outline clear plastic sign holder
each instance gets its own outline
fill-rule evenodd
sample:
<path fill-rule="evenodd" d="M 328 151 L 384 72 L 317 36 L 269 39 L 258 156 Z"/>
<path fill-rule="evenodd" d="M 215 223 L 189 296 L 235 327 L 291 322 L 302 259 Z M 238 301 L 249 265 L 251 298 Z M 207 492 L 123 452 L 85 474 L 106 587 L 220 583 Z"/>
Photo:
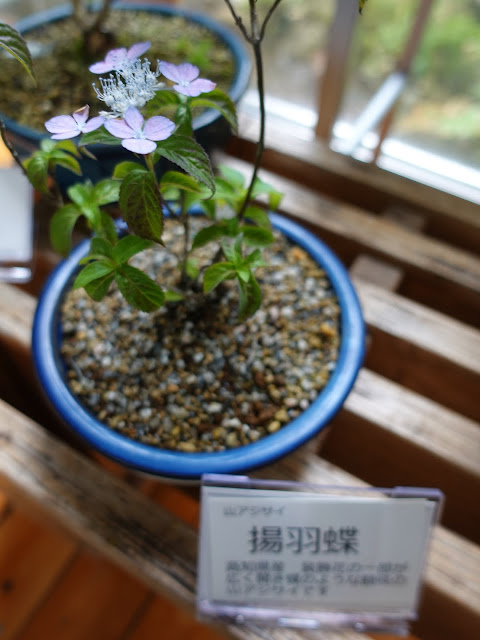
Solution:
<path fill-rule="evenodd" d="M 8 166 L 0 166 L 0 282 L 23 283 L 31 280 L 33 269 L 33 246 L 34 242 L 33 203 L 33 188 L 19 167 L 15 163 Z"/>
<path fill-rule="evenodd" d="M 408 635 L 409 625 L 417 616 L 426 559 L 433 526 L 438 521 L 444 496 L 440 490 L 408 487 L 382 488 L 353 488 L 313 485 L 271 480 L 255 480 L 245 476 L 207 475 L 202 478 L 197 594 L 198 617 L 227 623 L 320 629 L 351 628 L 357 631 L 384 632 L 401 636 Z"/>

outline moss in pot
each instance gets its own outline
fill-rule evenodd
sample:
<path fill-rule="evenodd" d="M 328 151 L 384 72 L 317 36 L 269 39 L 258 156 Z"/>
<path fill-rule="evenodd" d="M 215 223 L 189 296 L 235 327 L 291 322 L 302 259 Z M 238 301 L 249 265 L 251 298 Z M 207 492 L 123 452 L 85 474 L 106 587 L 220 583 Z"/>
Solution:
<path fill-rule="evenodd" d="M 265 120 L 261 42 L 278 1 L 274 2 L 262 21 L 257 13 L 255 0 L 251 0 L 249 31 L 228 0 L 235 21 L 254 51 L 259 88 L 261 119 L 259 142 L 252 177 L 246 184 L 241 175 L 225 166 L 214 176 L 207 155 L 192 137 L 191 107 L 200 102 L 219 108 L 233 126 L 237 125 L 233 103 L 190 63 L 175 65 L 161 60 L 155 72 L 142 57 L 147 49 L 145 42 L 111 53 L 92 70 L 109 74 L 96 91 L 107 108 L 91 118 L 88 105 L 71 114 L 55 117 L 45 123 L 52 136 L 26 163 L 26 171 L 36 187 L 58 202 L 60 193 L 48 189 L 48 176 L 58 162 L 77 172 L 77 154 L 90 144 L 119 142 L 132 153 L 132 159 L 117 166 L 111 178 L 94 185 L 80 182 L 68 189 L 69 202 L 61 203 L 52 219 L 51 234 L 54 247 L 67 253 L 72 230 L 78 220 L 84 218 L 94 234 L 55 271 L 40 300 L 34 324 L 33 351 L 40 379 L 55 406 L 90 443 L 104 453 L 140 470 L 172 477 L 196 478 L 207 472 L 239 472 L 268 463 L 296 448 L 320 429 L 340 407 L 355 379 L 363 354 L 363 324 L 356 295 L 341 264 L 323 244 L 301 227 L 279 216 L 269 216 L 257 201 L 266 198 L 269 209 L 278 208 L 282 196 L 258 178 L 264 141 Z M 120 235 L 105 206 L 118 201 L 126 228 Z M 157 178 L 154 164 L 163 156 L 182 168 Z M 174 112 L 173 120 L 161 115 L 145 117 L 142 112 L 147 102 Z M 199 218 L 189 215 L 193 207 L 203 214 Z M 80 136 L 78 148 L 71 140 Z M 148 379 L 154 385 L 146 392 Z"/>

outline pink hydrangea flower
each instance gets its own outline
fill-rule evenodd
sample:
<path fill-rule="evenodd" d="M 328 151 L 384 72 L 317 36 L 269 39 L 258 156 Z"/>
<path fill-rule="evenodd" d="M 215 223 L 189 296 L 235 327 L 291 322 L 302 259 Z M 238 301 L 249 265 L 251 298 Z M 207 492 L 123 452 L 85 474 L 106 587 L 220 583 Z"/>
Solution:
<path fill-rule="evenodd" d="M 94 117 L 88 120 L 89 110 L 89 105 L 85 106 L 77 110 L 71 115 L 62 115 L 54 117 L 45 122 L 45 128 L 52 134 L 51 138 L 57 140 L 73 138 L 83 133 L 87 133 L 96 130 L 104 123 L 105 119 L 100 116 Z"/>
<path fill-rule="evenodd" d="M 199 68 L 190 63 L 185 63 L 177 65 L 163 61 L 159 63 L 159 69 L 164 76 L 176 84 L 172 87 L 179 93 L 191 97 L 196 97 L 202 93 L 206 93 L 211 91 L 215 88 L 216 84 L 208 79 L 198 78 L 199 74 Z"/>
<path fill-rule="evenodd" d="M 105 121 L 105 128 L 114 136 L 122 139 L 121 143 L 123 147 L 135 153 L 146 155 L 157 149 L 155 142 L 167 139 L 172 133 L 175 127 L 174 122 L 162 116 L 154 116 L 145 121 L 143 116 L 134 106 L 127 109 L 124 119 L 113 119 Z"/>
<path fill-rule="evenodd" d="M 132 45 L 128 50 L 125 48 L 119 48 L 109 51 L 103 61 L 95 63 L 89 67 L 90 71 L 97 74 L 107 73 L 113 71 L 121 70 L 124 65 L 134 61 L 146 52 L 150 48 L 151 44 L 150 42 L 142 42 Z"/>

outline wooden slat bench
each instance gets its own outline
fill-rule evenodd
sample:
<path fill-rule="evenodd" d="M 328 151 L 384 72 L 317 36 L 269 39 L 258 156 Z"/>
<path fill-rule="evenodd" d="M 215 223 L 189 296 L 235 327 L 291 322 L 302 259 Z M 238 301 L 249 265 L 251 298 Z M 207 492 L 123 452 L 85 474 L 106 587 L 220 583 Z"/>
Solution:
<path fill-rule="evenodd" d="M 476 327 L 479 317 L 480 261 L 468 246 L 427 235 L 426 227 L 448 229 L 451 214 L 441 207 L 439 227 L 425 195 L 409 201 L 404 192 L 401 207 L 412 206 L 425 214 L 429 224 L 406 228 L 401 221 L 359 207 L 350 194 L 348 203 L 297 185 L 277 175 L 269 176 L 285 193 L 284 212 L 301 218 L 328 241 L 351 269 L 368 324 L 369 344 L 365 365 L 343 409 L 317 441 L 254 475 L 345 486 L 408 484 L 439 487 L 447 494 L 442 526 L 436 526 L 419 618 L 412 630 L 420 640 L 473 640 L 480 633 L 480 566 L 478 496 L 480 469 L 480 410 L 476 397 L 480 379 L 480 333 Z M 30 357 L 30 329 L 36 301 L 34 294 L 0 283 L 0 502 L 0 538 L 23 559 L 14 567 L 0 554 L 0 619 L 6 639 L 29 640 L 61 628 L 60 606 L 79 626 L 79 637 L 139 640 L 156 637 L 160 616 L 156 591 L 194 610 L 198 507 L 198 491 L 177 488 L 138 477 L 100 458 L 84 454 L 52 415 L 36 385 Z M 229 637 L 289 640 L 320 637 L 315 632 L 261 629 L 251 626 L 221 628 Z M 86 585 L 79 598 L 91 607 L 90 616 L 78 614 L 68 598 L 82 575 Z M 218 630 L 195 626 L 189 616 L 177 624 L 196 638 L 214 638 Z M 95 637 L 91 632 L 98 613 L 114 611 L 114 593 L 122 614 L 115 624 L 103 618 Z M 463 230 L 475 228 L 471 206 L 457 203 Z M 28 566 L 35 568 L 47 553 L 53 558 L 37 580 L 26 581 Z M 363 636 L 350 631 L 323 633 L 325 640 L 357 640 Z M 25 557 L 12 542 L 21 526 L 31 533 L 24 535 Z M 249 137 L 235 143 L 237 155 L 249 156 Z M 37 518 L 61 524 L 45 534 Z M 344 171 L 343 180 L 360 181 L 359 171 Z M 370 273 L 368 264 L 386 264 L 385 273 Z M 275 169 L 274 143 L 266 164 Z M 167 618 L 178 615 L 164 604 Z M 85 555 L 84 544 L 98 555 Z M 433 287 L 428 296 L 419 293 Z M 35 519 L 26 524 L 27 513 Z M 385 200 L 386 187 L 378 198 Z M 317 166 L 320 176 L 327 170 Z M 390 186 L 390 195 L 399 191 Z"/>

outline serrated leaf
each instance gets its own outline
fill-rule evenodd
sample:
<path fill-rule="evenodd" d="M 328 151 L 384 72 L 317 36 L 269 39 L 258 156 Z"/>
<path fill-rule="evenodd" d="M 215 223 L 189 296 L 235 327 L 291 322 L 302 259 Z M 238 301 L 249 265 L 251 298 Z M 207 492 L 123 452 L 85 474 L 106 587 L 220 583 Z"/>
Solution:
<path fill-rule="evenodd" d="M 110 273 L 103 276 L 103 277 L 95 279 L 84 287 L 88 295 L 94 300 L 98 302 L 103 299 L 111 285 L 113 281 L 115 276 L 114 272 Z"/>
<path fill-rule="evenodd" d="M 163 214 L 161 197 L 157 187 L 156 180 L 152 173 L 141 171 L 133 171 L 126 176 L 121 184 L 119 198 L 120 207 L 126 223 L 135 234 L 141 237 L 160 242 L 163 230 Z"/>
<path fill-rule="evenodd" d="M 272 227 L 270 219 L 266 211 L 259 207 L 251 206 L 246 209 L 244 217 L 245 219 L 250 220 L 256 224 L 259 227 L 263 229 L 271 230 Z"/>
<path fill-rule="evenodd" d="M 190 176 L 184 174 L 176 171 L 167 171 L 162 177 L 160 186 L 162 193 L 170 188 L 174 188 L 195 193 L 208 197 L 211 193 L 206 190 L 204 185 L 200 183 Z"/>
<path fill-rule="evenodd" d="M 122 179 L 132 171 L 141 170 L 146 172 L 149 170 L 143 166 L 138 163 L 130 161 L 126 161 L 120 163 L 115 166 L 113 174 L 113 179 Z"/>
<path fill-rule="evenodd" d="M 87 264 L 79 273 L 73 284 L 73 289 L 77 289 L 86 286 L 93 281 L 104 277 L 104 276 L 113 272 L 115 268 L 111 262 L 98 261 Z"/>
<path fill-rule="evenodd" d="M 154 153 L 155 160 L 162 156 L 181 167 L 187 173 L 207 186 L 213 195 L 215 191 L 215 182 L 209 158 L 201 146 L 189 137 L 174 134 L 165 140 L 158 143 L 157 149 Z"/>
<path fill-rule="evenodd" d="M 165 301 L 165 297 L 164 293 L 159 286 L 144 273 L 138 269 L 126 263 L 117 269 L 115 276 L 116 281 L 123 296 L 130 305 L 142 311 L 149 312 L 154 310 L 163 305 Z"/>
<path fill-rule="evenodd" d="M 225 224 L 220 223 L 218 224 L 214 224 L 208 227 L 201 229 L 195 236 L 192 245 L 192 250 L 202 247 L 211 242 L 218 241 L 226 235 L 226 228 Z"/>
<path fill-rule="evenodd" d="M 257 281 L 252 275 L 248 282 L 238 279 L 240 291 L 239 306 L 239 319 L 243 320 L 253 315 L 260 307 L 262 297 L 260 288 Z"/>
<path fill-rule="evenodd" d="M 116 264 L 119 265 L 128 261 L 134 255 L 151 247 L 153 243 L 149 240 L 133 235 L 127 235 L 119 240 L 113 248 L 113 258 Z"/>
<path fill-rule="evenodd" d="M 238 123 L 236 109 L 235 105 L 231 99 L 226 93 L 219 89 L 214 89 L 213 91 L 191 99 L 190 104 L 192 108 L 196 107 L 205 108 L 212 108 L 219 111 L 231 126 L 234 132 L 236 132 L 238 128 Z"/>
<path fill-rule="evenodd" d="M 57 252 L 64 256 L 68 254 L 71 248 L 71 237 L 73 229 L 78 219 L 82 214 L 81 210 L 74 204 L 67 204 L 57 210 L 51 219 L 50 224 L 50 240 L 53 247 Z"/>
<path fill-rule="evenodd" d="M 246 225 L 245 225 L 240 228 L 240 230 L 243 234 L 244 238 L 244 242 L 247 246 L 256 247 L 264 247 L 268 246 L 273 242 L 274 238 L 272 232 L 267 229 Z"/>
<path fill-rule="evenodd" d="M 211 291 L 223 281 L 232 277 L 235 273 L 235 268 L 233 264 L 229 262 L 220 262 L 210 266 L 205 270 L 203 280 L 203 289 L 206 294 Z"/>
<path fill-rule="evenodd" d="M 20 62 L 33 80 L 35 81 L 35 74 L 32 59 L 27 44 L 18 31 L 9 25 L 8 25 L 0 21 L 0 46 L 4 49 Z"/>
<path fill-rule="evenodd" d="M 104 179 L 95 184 L 92 194 L 94 202 L 100 206 L 112 203 L 118 201 L 119 195 L 120 185 L 118 181 L 111 179 Z"/>
<path fill-rule="evenodd" d="M 46 154 L 41 151 L 36 151 L 24 164 L 27 171 L 28 178 L 35 189 L 42 193 L 48 193 L 48 159 Z"/>

